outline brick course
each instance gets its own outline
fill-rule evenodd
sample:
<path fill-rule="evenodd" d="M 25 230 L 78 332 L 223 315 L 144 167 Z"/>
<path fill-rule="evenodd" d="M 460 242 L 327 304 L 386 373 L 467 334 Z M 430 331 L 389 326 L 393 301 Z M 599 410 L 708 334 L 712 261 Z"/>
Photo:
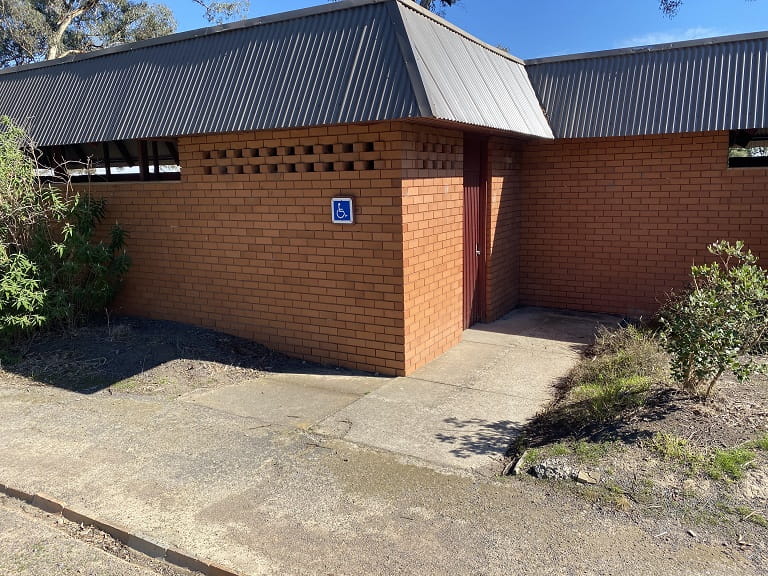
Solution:
<path fill-rule="evenodd" d="M 686 285 L 690 264 L 707 259 L 706 245 L 719 239 L 742 240 L 759 256 L 768 262 L 768 168 L 727 168 L 728 132 L 711 132 L 638 137 L 527 142 L 522 155 L 523 192 L 520 235 L 520 303 L 524 304 L 624 314 L 632 316 L 647 315 L 655 312 L 669 290 Z"/>

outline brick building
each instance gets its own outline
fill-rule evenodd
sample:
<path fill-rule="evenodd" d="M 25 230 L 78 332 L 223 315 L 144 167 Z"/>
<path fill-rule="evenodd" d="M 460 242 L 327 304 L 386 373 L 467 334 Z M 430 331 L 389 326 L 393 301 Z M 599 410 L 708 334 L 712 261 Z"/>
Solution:
<path fill-rule="evenodd" d="M 633 315 L 652 314 L 666 291 L 683 283 L 692 260 L 705 258 L 705 245 L 719 238 L 742 239 L 758 254 L 768 255 L 767 167 L 762 154 L 767 119 L 768 33 L 524 62 L 485 44 L 407 0 L 349 0 L 309 9 L 162 38 L 0 72 L 0 110 L 27 126 L 48 159 L 87 162 L 85 167 L 69 164 L 80 188 L 108 199 L 108 217 L 127 229 L 133 266 L 116 306 L 121 312 L 192 323 L 243 336 L 303 358 L 392 374 L 408 374 L 458 342 L 463 329 L 475 322 L 493 320 L 518 305 L 536 305 Z M 333 222 L 333 198 L 351 199 L 353 223 Z"/>

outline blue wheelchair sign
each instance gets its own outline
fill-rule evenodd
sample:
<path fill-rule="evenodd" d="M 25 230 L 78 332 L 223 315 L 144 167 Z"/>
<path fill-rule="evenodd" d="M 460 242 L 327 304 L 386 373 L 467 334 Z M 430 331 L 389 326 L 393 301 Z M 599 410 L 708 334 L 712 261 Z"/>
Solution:
<path fill-rule="evenodd" d="M 332 223 L 349 224 L 353 223 L 353 207 L 352 198 L 333 198 L 331 203 L 332 215 Z"/>

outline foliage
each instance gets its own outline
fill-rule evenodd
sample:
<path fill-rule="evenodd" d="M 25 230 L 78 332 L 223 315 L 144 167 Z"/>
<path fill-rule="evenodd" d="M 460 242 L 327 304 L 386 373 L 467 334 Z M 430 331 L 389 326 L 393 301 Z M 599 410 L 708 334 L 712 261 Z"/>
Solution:
<path fill-rule="evenodd" d="M 442 14 L 445 8 L 456 4 L 461 0 L 418 0 L 419 5 L 427 9 L 437 13 Z"/>
<path fill-rule="evenodd" d="M 675 461 L 688 467 L 690 472 L 695 472 L 703 464 L 705 460 L 702 454 L 689 444 L 688 440 L 672 434 L 663 432 L 655 433 L 651 439 L 649 445 L 650 450 L 654 452 L 666 460 Z"/>
<path fill-rule="evenodd" d="M 659 8 L 663 14 L 671 18 L 677 15 L 680 9 L 684 2 L 684 0 L 659 0 Z"/>
<path fill-rule="evenodd" d="M 628 411 L 642 405 L 652 384 L 665 378 L 667 361 L 657 342 L 654 334 L 631 325 L 612 331 L 601 328 L 592 349 L 593 357 L 582 360 L 570 373 L 568 379 L 568 401 L 583 412 L 582 420 L 603 423 L 611 421 Z"/>
<path fill-rule="evenodd" d="M 768 452 L 768 433 L 765 433 L 756 439 L 749 442 L 744 447 L 750 448 L 757 449 Z"/>
<path fill-rule="evenodd" d="M 726 370 L 732 370 L 739 382 L 747 381 L 755 373 L 765 371 L 766 366 L 756 360 L 751 353 L 758 347 L 765 344 L 768 325 L 768 272 L 757 265 L 757 257 L 747 250 L 742 242 L 731 244 L 725 241 L 720 241 L 708 246 L 709 250 L 718 260 L 710 264 L 691 267 L 692 282 L 688 289 L 678 296 L 673 295 L 660 312 L 660 320 L 663 327 L 664 345 L 671 356 L 672 377 L 687 391 L 708 397 L 717 381 Z"/>
<path fill-rule="evenodd" d="M 714 453 L 707 467 L 707 474 L 712 478 L 717 480 L 726 479 L 737 480 L 743 477 L 745 469 L 752 463 L 755 458 L 754 452 L 742 447 L 736 447 L 730 449 L 718 450 Z"/>
<path fill-rule="evenodd" d="M 671 17 L 677 14 L 681 5 L 683 4 L 683 0 L 659 0 L 659 7 L 662 12 L 666 15 Z"/>
<path fill-rule="evenodd" d="M 8 66 L 60 57 L 73 53 L 81 53 L 122 43 L 143 40 L 172 33 L 177 28 L 172 12 L 166 5 L 142 0 L 0 0 L 0 66 Z M 217 1 L 191 0 L 204 8 L 208 21 L 219 23 L 225 20 L 240 16 L 247 12 L 248 0 Z"/>
<path fill-rule="evenodd" d="M 9 341 L 44 326 L 75 325 L 94 312 L 101 311 L 111 301 L 131 262 L 124 250 L 125 232 L 118 226 L 114 226 L 109 243 L 92 241 L 105 209 L 104 201 L 71 194 L 67 185 L 54 186 L 40 181 L 33 147 L 22 130 L 5 117 L 0 117 L 0 340 Z"/>
<path fill-rule="evenodd" d="M 755 453 L 748 449 L 748 444 L 731 448 L 711 450 L 702 452 L 691 446 L 688 440 L 669 433 L 659 432 L 652 437 L 649 444 L 649 448 L 664 459 L 676 462 L 685 466 L 692 475 L 702 470 L 711 478 L 717 480 L 737 480 L 742 478 L 746 469 L 751 465 L 755 458 Z"/>

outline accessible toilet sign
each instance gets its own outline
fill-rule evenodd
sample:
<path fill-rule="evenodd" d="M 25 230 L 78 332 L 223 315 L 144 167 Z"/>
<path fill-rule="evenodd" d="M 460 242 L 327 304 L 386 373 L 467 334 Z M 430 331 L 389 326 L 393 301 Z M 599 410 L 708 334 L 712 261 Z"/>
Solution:
<path fill-rule="evenodd" d="M 333 198 L 331 203 L 332 215 L 332 223 L 349 224 L 353 223 L 353 207 L 352 198 Z"/>

